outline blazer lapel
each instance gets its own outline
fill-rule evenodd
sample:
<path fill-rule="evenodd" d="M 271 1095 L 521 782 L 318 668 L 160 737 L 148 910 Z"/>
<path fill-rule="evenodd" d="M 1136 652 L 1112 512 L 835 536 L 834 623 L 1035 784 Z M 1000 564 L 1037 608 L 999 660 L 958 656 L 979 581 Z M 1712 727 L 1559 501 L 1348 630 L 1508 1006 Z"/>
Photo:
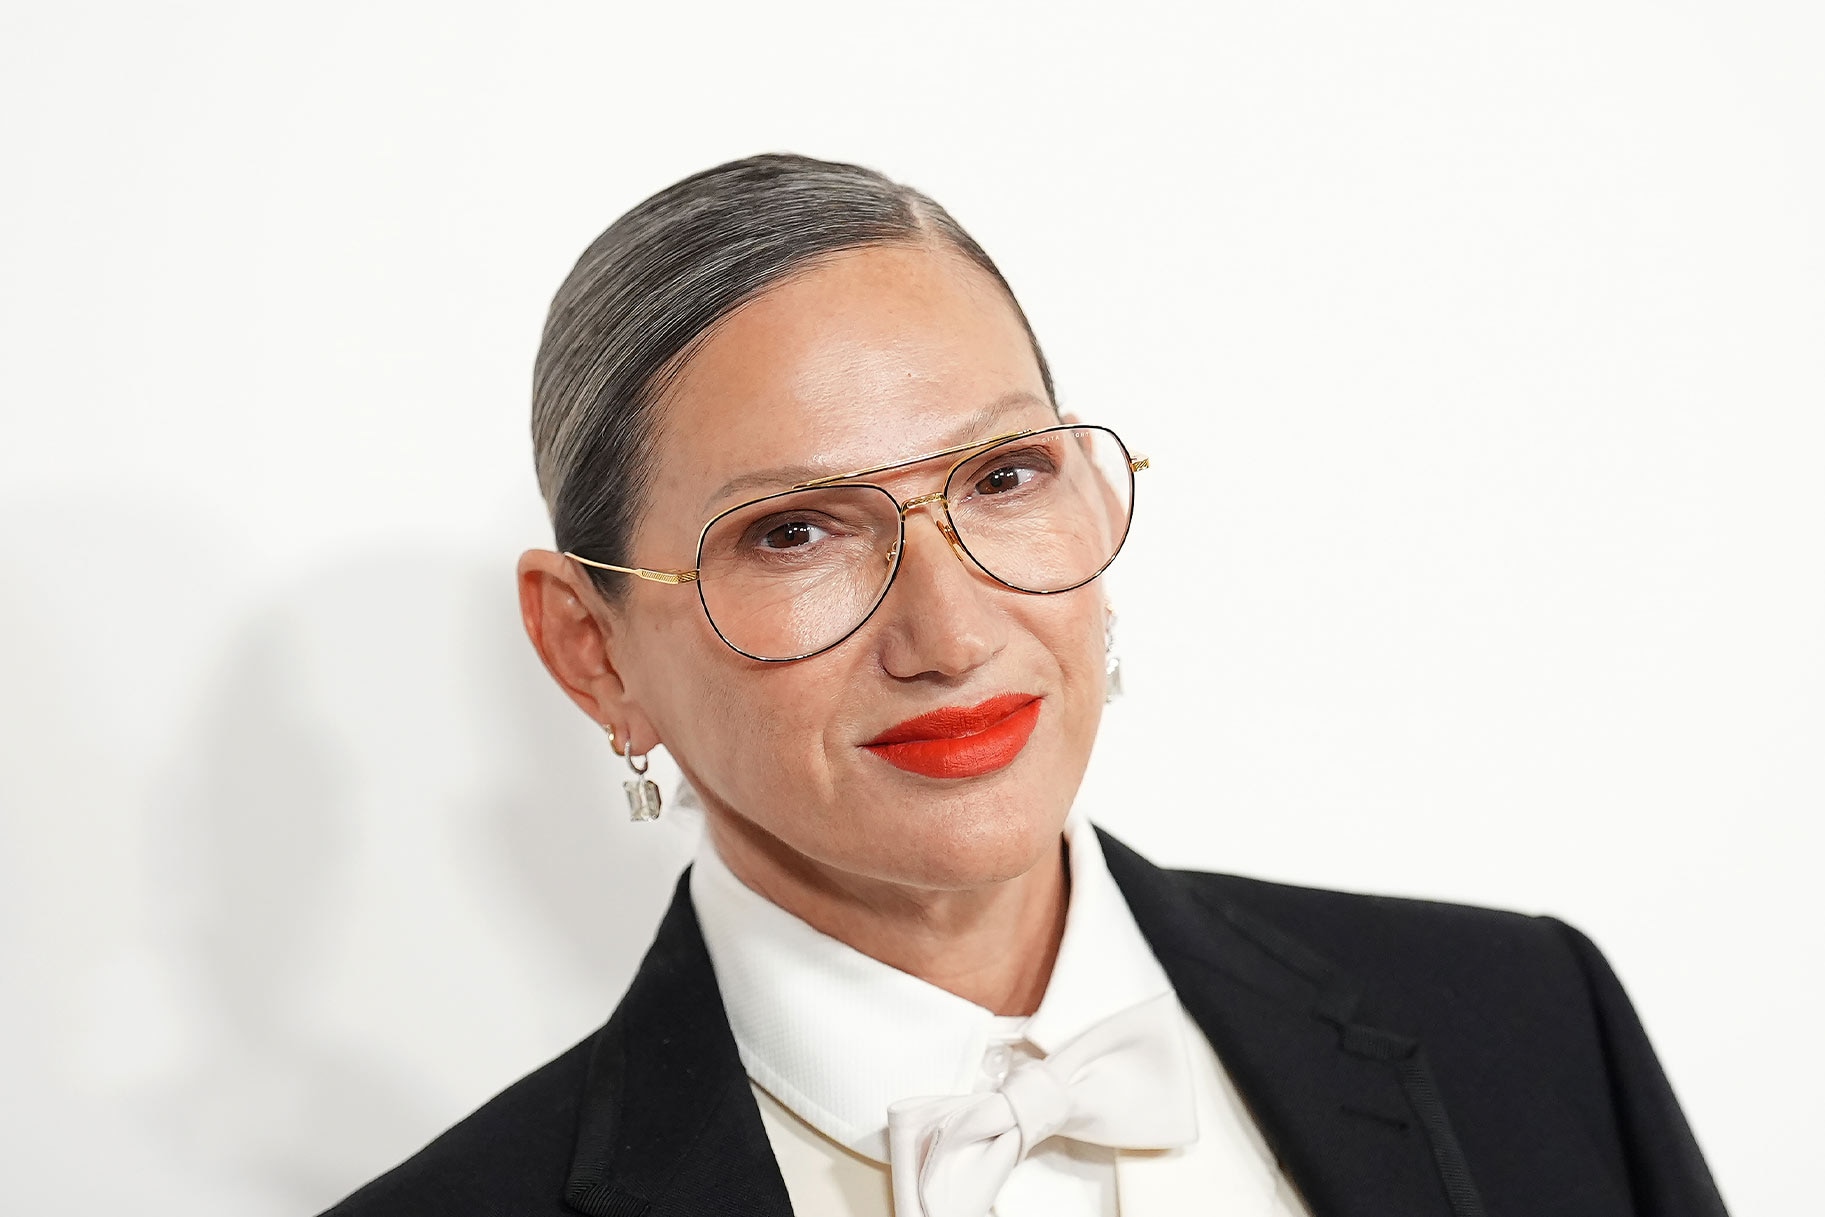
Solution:
<path fill-rule="evenodd" d="M 1159 869 L 1098 829 L 1110 870 L 1189 1013 L 1203 1030 L 1287 1175 L 1316 1217 L 1429 1217 L 1482 1217 L 1484 1212 L 1416 1039 L 1375 1024 L 1351 980 L 1288 936 L 1240 910 L 1209 900 L 1191 877 Z"/>
<path fill-rule="evenodd" d="M 566 1197 L 571 1206 L 593 1217 L 790 1217 L 791 1206 L 733 1039 L 689 895 L 687 868 L 652 945 L 616 1013 L 597 1036 L 590 1065 Z"/>

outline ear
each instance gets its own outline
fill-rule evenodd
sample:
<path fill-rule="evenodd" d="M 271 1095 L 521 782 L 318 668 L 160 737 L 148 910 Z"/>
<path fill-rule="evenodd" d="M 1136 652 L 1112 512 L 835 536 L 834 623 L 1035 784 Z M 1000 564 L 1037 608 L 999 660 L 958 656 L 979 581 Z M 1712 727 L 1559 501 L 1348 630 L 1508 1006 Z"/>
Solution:
<path fill-rule="evenodd" d="M 609 606 L 577 563 L 553 551 L 533 549 L 521 555 L 516 572 L 522 620 L 530 641 L 550 674 L 570 698 L 598 725 L 615 727 L 618 742 L 640 755 L 661 742 L 645 714 L 630 699 L 614 661 L 617 645 L 626 635 L 625 625 L 617 611 Z"/>

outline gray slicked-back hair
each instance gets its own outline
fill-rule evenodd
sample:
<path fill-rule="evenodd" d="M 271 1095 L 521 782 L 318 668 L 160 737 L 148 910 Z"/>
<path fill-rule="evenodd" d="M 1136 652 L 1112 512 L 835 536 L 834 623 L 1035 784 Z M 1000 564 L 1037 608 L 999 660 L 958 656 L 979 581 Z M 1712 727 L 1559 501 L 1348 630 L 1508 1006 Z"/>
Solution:
<path fill-rule="evenodd" d="M 993 261 L 945 211 L 925 195 L 862 166 L 770 153 L 727 163 L 691 176 L 652 196 L 620 217 L 585 250 L 552 301 L 535 366 L 531 420 L 536 470 L 559 548 L 618 565 L 634 564 L 627 545 L 646 506 L 657 430 L 656 404 L 701 337 L 736 308 L 824 255 L 871 245 L 940 242 L 964 255 L 1002 285 L 1027 331 L 1049 397 L 1054 397 L 1051 374 L 1028 321 Z M 591 569 L 597 587 L 612 601 L 626 588 L 624 577 Z"/>

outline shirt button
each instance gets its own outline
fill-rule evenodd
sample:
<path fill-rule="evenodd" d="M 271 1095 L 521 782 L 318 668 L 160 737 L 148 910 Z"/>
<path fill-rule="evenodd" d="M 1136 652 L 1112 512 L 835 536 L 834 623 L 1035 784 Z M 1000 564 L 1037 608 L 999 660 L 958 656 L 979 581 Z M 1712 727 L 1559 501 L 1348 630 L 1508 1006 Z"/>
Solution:
<path fill-rule="evenodd" d="M 990 1081 L 997 1085 L 1002 1084 L 1010 1070 L 1013 1055 L 1005 1044 L 997 1044 L 990 1047 L 985 1055 L 983 1071 Z"/>

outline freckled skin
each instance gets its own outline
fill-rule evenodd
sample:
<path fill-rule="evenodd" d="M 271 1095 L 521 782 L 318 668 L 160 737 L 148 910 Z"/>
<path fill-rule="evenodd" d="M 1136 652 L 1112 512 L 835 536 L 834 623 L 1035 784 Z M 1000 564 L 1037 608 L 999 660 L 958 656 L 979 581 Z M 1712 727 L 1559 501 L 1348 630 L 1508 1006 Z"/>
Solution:
<path fill-rule="evenodd" d="M 718 848 L 740 878 L 804 920 L 874 956 L 1006 1013 L 1033 1007 L 1044 990 L 1067 899 L 1058 835 L 1081 780 L 1102 710 L 1104 599 L 1099 582 L 1058 596 L 1030 596 L 1002 587 L 956 557 L 926 512 L 912 512 L 901 569 L 888 596 L 861 630 L 834 649 L 802 661 L 772 665 L 744 658 L 716 638 L 692 589 L 633 580 L 622 603 L 606 607 L 570 561 L 540 550 L 521 558 L 521 596 L 529 633 L 556 678 L 592 718 L 632 730 L 637 751 L 664 744 L 702 795 Z M 894 245 L 844 253 L 815 264 L 729 316 L 703 341 L 666 396 L 651 499 L 630 550 L 639 566 L 689 568 L 699 529 L 710 514 L 769 489 L 715 493 L 731 477 L 776 466 L 814 465 L 832 473 L 897 460 L 996 433 L 1055 423 L 1028 339 L 1007 297 L 986 274 L 944 248 Z M 859 746 L 912 716 L 1015 691 L 1044 698 L 1032 738 L 1007 768 L 961 781 L 926 778 L 894 767 Z M 940 460 L 875 478 L 903 499 L 937 489 L 949 462 Z M 982 408 L 1024 391 L 1030 399 L 983 423 Z"/>

